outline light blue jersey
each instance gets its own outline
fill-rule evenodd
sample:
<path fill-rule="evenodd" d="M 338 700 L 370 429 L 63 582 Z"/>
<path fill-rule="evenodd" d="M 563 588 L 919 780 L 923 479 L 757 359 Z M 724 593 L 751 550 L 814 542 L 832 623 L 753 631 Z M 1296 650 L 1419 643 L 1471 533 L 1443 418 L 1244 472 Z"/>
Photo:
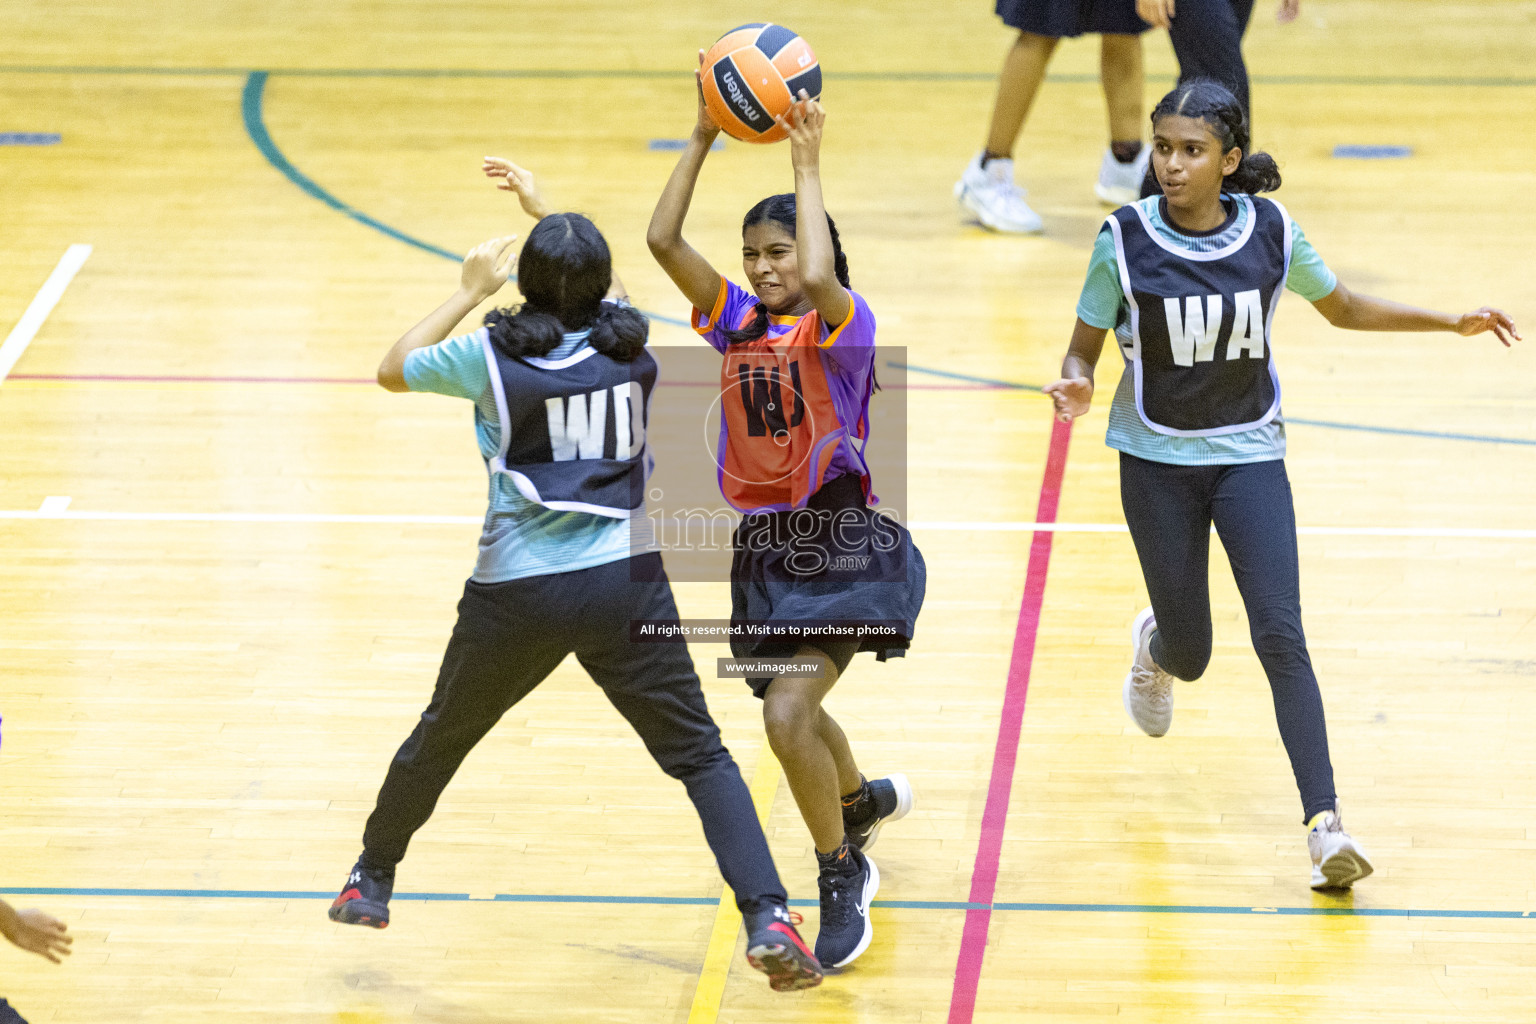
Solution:
<path fill-rule="evenodd" d="M 1214 465 L 1252 463 L 1284 458 L 1286 447 L 1283 418 L 1279 415 L 1262 426 L 1238 433 L 1201 437 L 1172 436 L 1151 430 L 1138 415 L 1132 374 L 1127 364 L 1111 402 L 1106 445 L 1142 459 L 1175 465 Z M 1077 310 L 1078 318 L 1093 326 L 1116 330 L 1122 351 L 1128 340 L 1126 301 L 1118 269 L 1113 235 L 1107 224 L 1097 237 Z M 1150 197 L 1137 202 L 1159 238 L 1194 252 L 1212 252 L 1235 242 L 1247 227 L 1247 206 L 1223 196 L 1230 221 L 1211 233 L 1191 234 L 1174 229 L 1161 215 L 1161 197 Z M 1310 302 L 1328 296 L 1336 286 L 1338 280 L 1306 239 L 1300 227 L 1291 220 L 1292 256 L 1286 287 Z"/>
<path fill-rule="evenodd" d="M 586 513 L 550 510 L 523 497 L 507 475 L 491 474 L 488 504 L 473 579 L 483 584 L 584 569 L 631 557 L 632 527 L 637 550 L 645 550 L 650 522 L 642 505 L 630 521 Z M 499 453 L 501 427 L 483 344 L 486 328 L 408 353 L 404 365 L 404 377 L 410 391 L 442 394 L 474 401 L 474 421 L 480 453 L 487 463 Z M 586 348 L 589 330 L 565 334 L 563 342 L 546 357 L 559 360 Z"/>

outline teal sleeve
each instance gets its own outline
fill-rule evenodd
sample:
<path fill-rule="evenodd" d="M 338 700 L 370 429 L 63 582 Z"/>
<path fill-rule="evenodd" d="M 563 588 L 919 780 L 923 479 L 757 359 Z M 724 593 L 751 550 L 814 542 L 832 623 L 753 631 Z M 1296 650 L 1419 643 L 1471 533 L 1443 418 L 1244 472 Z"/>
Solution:
<path fill-rule="evenodd" d="M 1329 295 L 1337 285 L 1337 277 L 1307 240 L 1299 224 L 1292 219 L 1291 225 L 1292 239 L 1292 256 L 1286 287 L 1311 303 Z"/>
<path fill-rule="evenodd" d="M 1116 327 L 1124 299 L 1111 229 L 1106 225 L 1100 232 L 1095 242 L 1087 274 L 1077 307 L 1077 317 L 1089 325 L 1107 330 Z"/>
<path fill-rule="evenodd" d="M 438 344 L 414 350 L 407 355 L 403 368 L 403 375 L 409 389 L 414 392 L 431 392 L 475 401 L 479 399 L 489 385 L 489 373 L 481 342 L 482 330 L 451 338 Z"/>

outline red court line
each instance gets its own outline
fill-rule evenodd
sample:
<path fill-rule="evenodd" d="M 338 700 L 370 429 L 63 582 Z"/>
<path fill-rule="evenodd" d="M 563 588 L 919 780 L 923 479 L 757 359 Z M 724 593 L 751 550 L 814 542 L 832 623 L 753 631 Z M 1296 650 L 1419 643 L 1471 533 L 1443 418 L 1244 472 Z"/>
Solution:
<path fill-rule="evenodd" d="M 1016 631 L 968 902 L 984 907 L 967 910 L 958 958 L 948 1023 L 971 1024 L 985 952 L 1012 783 L 1015 771 L 1023 719 L 1054 533 L 1037 531 L 1033 534 L 1022 601 Z M 1072 426 L 1054 419 L 1047 460 L 1041 486 L 1035 522 L 1052 523 L 1056 521 Z"/>
<path fill-rule="evenodd" d="M 84 374 L 23 374 L 11 373 L 8 379 L 15 380 L 97 382 L 297 384 L 377 385 L 376 378 L 255 376 Z M 979 383 L 975 384 L 908 384 L 890 385 L 889 390 L 967 391 L 1008 389 L 1008 385 Z M 719 387 L 716 381 L 662 381 L 657 384 L 663 387 Z"/>

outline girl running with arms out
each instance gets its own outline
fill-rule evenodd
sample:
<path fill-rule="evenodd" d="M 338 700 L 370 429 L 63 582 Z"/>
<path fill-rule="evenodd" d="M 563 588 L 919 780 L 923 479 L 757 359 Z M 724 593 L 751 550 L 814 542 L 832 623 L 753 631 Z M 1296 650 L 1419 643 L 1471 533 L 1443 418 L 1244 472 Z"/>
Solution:
<path fill-rule="evenodd" d="M 1111 403 L 1107 444 L 1120 452 L 1121 500 L 1152 603 L 1133 625 L 1133 662 L 1122 691 L 1127 712 L 1146 734 L 1161 737 L 1171 727 L 1174 678 L 1191 682 L 1203 675 L 1213 648 L 1208 576 L 1209 532 L 1215 523 L 1249 617 L 1252 641 L 1272 688 L 1278 724 L 1300 790 L 1316 888 L 1345 888 L 1373 872 L 1368 857 L 1341 827 L 1320 694 L 1302 631 L 1297 540 L 1270 327 L 1283 287 L 1306 298 L 1335 327 L 1354 330 L 1492 332 L 1506 345 L 1519 335 L 1507 314 L 1488 306 L 1460 316 L 1423 310 L 1352 292 L 1326 266 L 1279 203 L 1255 195 L 1280 187 L 1279 169 L 1266 153 L 1251 153 L 1243 106 L 1225 86 L 1200 78 L 1179 85 L 1153 111 L 1153 170 L 1164 192 L 1113 212 L 1098 235 L 1061 379 L 1045 387 L 1063 421 L 1086 415 L 1094 392 L 1094 372 L 1107 331 L 1114 328 L 1128 366 Z"/>
<path fill-rule="evenodd" d="M 682 227 L 702 164 L 719 130 L 701 100 L 692 137 L 655 210 L 647 238 L 652 254 L 694 307 L 693 328 L 724 356 L 718 475 L 724 498 L 744 516 L 733 537 L 732 618 L 736 623 L 885 624 L 890 632 L 851 639 L 823 636 L 803 642 L 733 640 L 735 655 L 794 658 L 814 674 L 786 674 L 747 680 L 763 703 L 765 730 L 817 848 L 821 912 L 816 954 L 824 966 L 843 967 L 863 953 L 873 935 L 867 909 L 880 881 L 878 870 L 865 854 L 884 823 L 904 816 L 912 806 L 912 791 L 904 775 L 865 781 L 842 730 L 820 705 L 859 650 L 873 651 L 880 660 L 903 653 L 910 642 L 925 583 L 923 562 L 905 529 L 868 508 L 876 500 L 862 452 L 868 433 L 868 404 L 875 389 L 875 319 L 862 298 L 849 290 L 848 266 L 834 225 L 824 208 L 819 177 L 823 109 L 803 92 L 786 117 L 796 191 L 764 199 L 749 210 L 743 222 L 743 265 L 751 293 L 727 280 L 682 237 Z"/>
<path fill-rule="evenodd" d="M 478 445 L 490 474 L 489 506 L 474 574 L 466 584 L 431 702 L 391 763 L 364 833 L 362 854 L 329 912 L 333 921 L 385 928 L 396 867 L 467 753 L 510 708 L 537 687 L 571 652 L 635 730 L 663 771 L 682 782 L 699 815 L 707 841 L 745 919 L 748 959 L 778 991 L 817 986 L 823 973 L 797 933 L 747 787 L 707 708 L 685 643 L 633 643 L 632 620 L 676 621 L 678 615 L 659 553 L 633 554 L 631 526 L 644 521 L 645 419 L 658 367 L 646 347 L 649 322 L 626 302 L 603 236 L 583 215 L 547 211 L 528 172 L 504 160 L 487 158 L 484 171 L 538 220 L 516 260 L 523 305 L 491 312 L 479 330 L 449 338 L 456 324 L 508 282 L 513 237 L 494 239 L 470 251 L 455 295 L 393 345 L 378 369 L 378 381 L 389 391 L 435 392 L 473 401 Z"/>

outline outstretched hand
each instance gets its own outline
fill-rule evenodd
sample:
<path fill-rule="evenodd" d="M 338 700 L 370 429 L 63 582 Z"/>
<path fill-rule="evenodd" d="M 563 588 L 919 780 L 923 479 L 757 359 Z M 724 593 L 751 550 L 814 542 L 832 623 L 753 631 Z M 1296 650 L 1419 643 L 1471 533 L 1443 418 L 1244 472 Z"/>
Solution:
<path fill-rule="evenodd" d="M 65 923 L 37 909 L 29 909 L 7 914 L 0 922 L 0 929 L 6 939 L 21 949 L 42 956 L 55 963 L 61 963 L 60 956 L 69 956 L 73 939 L 69 935 Z"/>
<path fill-rule="evenodd" d="M 488 156 L 483 158 L 482 169 L 486 176 L 494 180 L 498 189 L 515 193 L 525 213 L 537 220 L 541 219 L 551 212 L 538 190 L 533 173 L 504 158 Z"/>
<path fill-rule="evenodd" d="M 465 258 L 461 273 L 461 286 L 464 292 L 476 298 L 477 304 L 497 292 L 508 280 L 515 257 L 512 248 L 517 236 L 510 235 L 489 240 L 472 249 Z"/>
<path fill-rule="evenodd" d="M 798 98 L 785 113 L 776 118 L 776 123 L 786 130 L 791 146 L 792 165 L 797 169 L 816 167 L 819 160 L 819 148 L 821 143 L 826 114 L 818 100 L 809 97 L 807 90 L 801 89 Z"/>
<path fill-rule="evenodd" d="M 1512 319 L 1501 310 L 1491 307 L 1483 307 L 1459 317 L 1455 329 L 1461 336 L 1472 336 L 1492 330 L 1505 347 L 1511 347 L 1511 339 L 1523 340 Z"/>
<path fill-rule="evenodd" d="M 1093 381 L 1085 377 L 1067 379 L 1060 379 L 1044 387 L 1042 391 L 1052 398 L 1056 415 L 1059 420 L 1068 423 L 1087 414 L 1090 408 L 1094 387 Z"/>

